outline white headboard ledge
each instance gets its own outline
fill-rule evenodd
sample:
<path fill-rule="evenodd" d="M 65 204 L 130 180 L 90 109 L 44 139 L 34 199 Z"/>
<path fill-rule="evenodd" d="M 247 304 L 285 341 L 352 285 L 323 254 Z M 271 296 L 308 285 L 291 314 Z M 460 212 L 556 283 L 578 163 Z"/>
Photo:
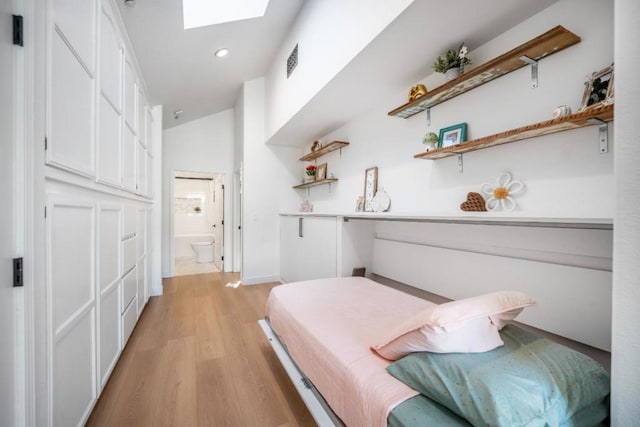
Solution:
<path fill-rule="evenodd" d="M 372 273 L 451 299 L 459 299 L 502 290 L 516 290 L 529 294 L 537 300 L 538 306 L 525 309 L 517 319 L 522 323 L 607 351 L 611 350 L 611 271 L 516 258 L 502 255 L 478 253 L 473 251 L 444 248 L 423 243 L 413 243 L 377 238 L 374 242 Z"/>

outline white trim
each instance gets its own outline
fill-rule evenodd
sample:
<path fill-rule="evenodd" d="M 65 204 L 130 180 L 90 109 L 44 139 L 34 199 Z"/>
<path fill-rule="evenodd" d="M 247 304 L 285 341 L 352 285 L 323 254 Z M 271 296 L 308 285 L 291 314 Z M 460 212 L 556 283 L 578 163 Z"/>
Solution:
<path fill-rule="evenodd" d="M 34 277 L 35 273 L 34 252 L 34 170 L 35 162 L 33 152 L 35 145 L 35 136 L 37 132 L 35 124 L 35 109 L 39 99 L 36 86 L 35 60 L 40 39 L 36 39 L 37 20 L 36 13 L 37 8 L 35 3 L 39 0 L 13 0 L 17 10 L 22 13 L 27 24 L 24 29 L 24 34 L 26 42 L 22 50 L 23 65 L 22 72 L 22 96 L 23 102 L 21 114 L 23 156 L 20 160 L 23 176 L 23 209 L 21 217 L 24 222 L 22 254 L 24 259 L 23 319 L 24 335 L 24 348 L 23 359 L 24 363 L 23 390 L 24 399 L 20 411 L 16 413 L 16 425 L 36 426 L 36 364 L 35 301 Z"/>
<path fill-rule="evenodd" d="M 242 283 L 245 285 L 251 285 L 276 282 L 284 283 L 279 276 L 257 276 L 255 277 L 242 277 Z"/>

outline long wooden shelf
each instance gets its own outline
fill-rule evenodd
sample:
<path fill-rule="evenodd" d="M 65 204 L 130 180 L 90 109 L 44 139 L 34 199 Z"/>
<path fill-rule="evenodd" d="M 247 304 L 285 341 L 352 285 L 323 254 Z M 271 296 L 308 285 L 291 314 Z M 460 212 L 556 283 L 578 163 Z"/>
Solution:
<path fill-rule="evenodd" d="M 388 115 L 404 118 L 410 117 L 431 107 L 446 101 L 473 89 L 481 85 L 518 69 L 528 64 L 519 58 L 525 56 L 536 61 L 560 51 L 581 41 L 580 37 L 561 26 L 556 26 L 545 33 L 489 61 L 430 91 L 426 95 L 405 104 L 389 112 Z"/>
<path fill-rule="evenodd" d="M 429 159 L 433 160 L 474 151 L 498 145 L 509 143 L 540 136 L 575 129 L 586 126 L 595 125 L 588 120 L 597 119 L 606 122 L 612 121 L 614 117 L 614 104 L 596 107 L 580 112 L 559 118 L 537 123 L 469 141 L 464 143 L 444 148 L 422 152 L 413 156 L 417 159 Z"/>
<path fill-rule="evenodd" d="M 339 180 L 336 178 L 325 178 L 327 179 L 318 180 L 294 186 L 292 187 L 295 189 L 301 189 L 308 188 L 320 185 L 329 184 L 334 183 L 332 182 L 336 182 Z"/>
<path fill-rule="evenodd" d="M 321 148 L 313 152 L 309 153 L 305 155 L 298 160 L 303 161 L 309 161 L 314 160 L 322 156 L 331 152 L 342 148 L 349 145 L 349 142 L 337 141 L 333 141 Z"/>

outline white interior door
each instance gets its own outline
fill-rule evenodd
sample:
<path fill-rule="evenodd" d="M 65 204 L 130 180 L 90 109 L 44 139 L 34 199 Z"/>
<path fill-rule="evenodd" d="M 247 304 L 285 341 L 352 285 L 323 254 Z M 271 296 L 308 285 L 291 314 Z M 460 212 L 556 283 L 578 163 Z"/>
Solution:
<path fill-rule="evenodd" d="M 215 243 L 214 248 L 214 262 L 217 268 L 223 271 L 224 267 L 223 257 L 224 239 L 224 184 L 221 176 L 215 178 L 214 183 L 214 224 L 213 226 Z"/>
<path fill-rule="evenodd" d="M 11 0 L 1 0 L 0 5 L 0 200 L 4 201 L 4 208 L 0 210 L 0 344 L 0 402 L 0 426 L 14 426 L 16 417 L 14 403 L 16 398 L 15 381 L 16 370 L 15 349 L 15 297 L 13 285 L 12 259 L 14 255 L 14 207 L 13 180 L 15 107 L 14 102 L 14 56 L 12 36 Z"/>

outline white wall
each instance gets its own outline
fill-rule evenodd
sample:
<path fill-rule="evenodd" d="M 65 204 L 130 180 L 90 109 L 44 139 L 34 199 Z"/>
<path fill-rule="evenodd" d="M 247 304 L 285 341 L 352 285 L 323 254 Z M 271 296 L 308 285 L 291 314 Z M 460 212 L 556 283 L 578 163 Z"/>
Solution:
<path fill-rule="evenodd" d="M 299 199 L 296 195 L 284 190 L 295 176 L 294 162 L 299 150 L 285 147 L 265 146 L 264 119 L 265 112 L 264 103 L 264 78 L 245 82 L 241 96 L 245 99 L 236 105 L 243 105 L 242 123 L 244 127 L 243 134 L 244 167 L 243 172 L 243 238 L 242 281 L 246 284 L 262 283 L 279 280 L 279 212 Z"/>
<path fill-rule="evenodd" d="M 640 38 L 640 29 L 637 24 L 640 19 L 640 4 L 635 0 L 617 0 L 615 15 L 615 83 L 616 87 L 615 128 L 618 143 L 615 151 L 616 191 L 614 243 L 612 387 L 612 426 L 630 426 L 637 425 L 640 414 L 640 335 L 637 327 L 640 323 L 640 289 L 637 284 L 640 273 L 640 244 L 640 217 L 639 213 L 640 193 L 640 125 L 638 118 L 640 111 L 640 88 L 637 77 L 637 71 L 640 67 L 640 54 L 635 45 Z"/>
<path fill-rule="evenodd" d="M 243 170 L 242 170 L 244 151 L 244 86 L 242 86 L 234 107 L 234 181 L 233 190 L 234 194 L 233 233 L 234 250 L 233 263 L 233 272 L 241 272 L 242 268 L 242 237 L 243 233 L 242 226 L 242 213 L 243 197 L 242 190 Z"/>
<path fill-rule="evenodd" d="M 340 0 L 306 1 L 293 26 L 275 57 L 266 78 L 266 140 L 270 137 L 291 118 L 391 22 L 414 0 L 395 0 L 391 2 L 383 0 L 359 0 L 346 2 Z M 286 60 L 297 43 L 299 47 L 298 64 L 292 75 L 287 80 L 286 71 Z"/>
<path fill-rule="evenodd" d="M 569 104 L 575 112 L 581 100 L 585 76 L 610 64 L 613 59 L 613 14 L 612 1 L 591 1 L 565 0 L 552 6 L 472 52 L 471 56 L 475 64 L 480 64 L 519 45 L 559 24 L 582 37 L 582 42 L 541 61 L 539 88 L 530 88 L 530 69 L 524 68 L 486 84 L 432 109 L 432 125 L 427 129 L 425 112 L 406 120 L 387 116 L 387 112 L 406 101 L 406 91 L 398 93 L 395 99 L 388 99 L 383 107 L 377 107 L 323 138 L 324 143 L 336 139 L 352 143 L 341 154 L 335 151 L 317 162 L 328 162 L 328 174 L 333 173 L 341 180 L 336 185 L 311 188 L 311 199 L 316 211 L 353 212 L 357 197 L 363 194 L 363 175 L 366 168 L 377 165 L 379 169 L 379 183 L 392 198 L 391 211 L 402 213 L 456 213 L 467 192 L 478 191 L 483 182 L 494 182 L 501 171 L 510 170 L 515 179 L 523 181 L 527 187 L 526 193 L 518 199 L 521 214 L 527 216 L 594 217 L 612 217 L 614 206 L 613 153 L 615 149 L 610 129 L 610 153 L 602 155 L 598 151 L 597 129 L 593 127 L 527 140 L 464 155 L 464 173 L 459 174 L 456 157 L 435 161 L 413 159 L 413 155 L 424 150 L 421 140 L 424 133 L 462 122 L 468 123 L 468 140 L 552 118 L 550 113 L 557 105 Z M 429 89 L 444 82 L 441 74 L 433 74 L 423 80 Z M 305 164 L 298 162 L 298 173 L 289 184 L 297 183 Z M 597 26 L 586 16 L 599 16 Z M 289 210 L 298 211 L 298 202 L 289 205 Z"/>
<path fill-rule="evenodd" d="M 234 111 L 231 109 L 165 130 L 163 134 L 163 209 L 162 241 L 163 245 L 163 264 L 162 269 L 164 278 L 170 276 L 173 269 L 173 260 L 171 259 L 170 248 L 172 236 L 171 213 L 171 194 L 173 185 L 172 178 L 175 171 L 212 172 L 224 174 L 225 192 L 225 206 L 224 213 L 230 224 L 232 216 L 233 151 L 234 137 Z M 225 271 L 231 271 L 232 237 L 232 231 L 230 226 L 225 228 L 224 242 Z"/>
<path fill-rule="evenodd" d="M 162 165 L 161 160 L 163 157 L 162 139 L 163 135 L 162 128 L 163 106 L 156 106 L 152 108 L 153 121 L 153 127 L 152 131 L 154 164 L 151 173 L 151 191 L 154 197 L 153 208 L 151 218 L 151 228 L 153 235 L 153 250 L 151 260 L 153 266 L 152 271 L 151 285 L 152 295 L 162 295 L 163 290 L 162 277 L 162 242 L 161 238 L 162 234 L 162 214 L 163 198 L 162 189 L 163 185 L 162 180 Z"/>

